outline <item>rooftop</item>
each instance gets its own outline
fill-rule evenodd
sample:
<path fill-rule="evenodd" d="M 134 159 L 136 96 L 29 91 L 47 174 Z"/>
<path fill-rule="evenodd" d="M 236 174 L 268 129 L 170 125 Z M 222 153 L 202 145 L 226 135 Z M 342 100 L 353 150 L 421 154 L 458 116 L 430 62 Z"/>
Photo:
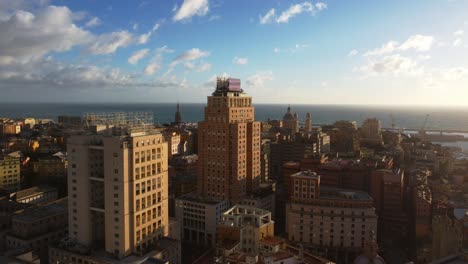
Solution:
<path fill-rule="evenodd" d="M 320 189 L 320 199 L 346 200 L 365 201 L 372 201 L 372 197 L 367 193 L 366 192 L 339 188 L 325 187 L 322 186 Z"/>
<path fill-rule="evenodd" d="M 195 193 L 189 193 L 191 194 L 184 195 L 178 198 L 177 199 L 177 200 L 193 202 L 206 204 L 213 205 L 221 204 L 227 202 L 223 200 L 218 200 L 213 198 L 207 197 L 203 197 L 199 196 Z"/>
<path fill-rule="evenodd" d="M 34 207 L 26 209 L 16 212 L 14 216 L 13 215 L 13 220 L 16 220 L 26 222 L 33 222 L 38 220 L 44 218 L 52 216 L 59 214 L 67 213 L 67 208 L 68 198 L 63 198 L 50 203 L 45 205 Z"/>
<path fill-rule="evenodd" d="M 21 190 L 17 192 L 16 193 L 16 200 L 23 199 L 30 196 L 53 191 L 57 191 L 58 190 L 54 187 L 53 187 L 46 185 L 40 185 L 27 189 Z"/>
<path fill-rule="evenodd" d="M 290 176 L 293 177 L 301 177 L 314 179 L 318 179 L 321 177 L 315 172 L 310 171 L 312 170 L 309 170 L 305 171 L 301 171 Z"/>

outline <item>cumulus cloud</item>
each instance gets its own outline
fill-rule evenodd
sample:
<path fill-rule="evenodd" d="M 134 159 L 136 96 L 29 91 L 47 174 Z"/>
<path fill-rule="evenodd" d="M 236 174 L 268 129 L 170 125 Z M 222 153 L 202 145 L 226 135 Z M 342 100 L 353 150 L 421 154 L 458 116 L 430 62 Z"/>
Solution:
<path fill-rule="evenodd" d="M 246 81 L 247 86 L 251 87 L 252 88 L 259 88 L 264 87 L 265 83 L 274 79 L 274 77 L 272 71 L 260 71 L 262 72 L 258 72 L 248 77 Z"/>
<path fill-rule="evenodd" d="M 152 27 L 152 30 L 153 32 L 159 29 L 160 25 L 161 24 L 157 23 L 153 25 L 155 26 Z"/>
<path fill-rule="evenodd" d="M 145 67 L 144 72 L 145 75 L 152 75 L 156 72 L 160 70 L 162 67 L 163 54 L 167 53 L 171 53 L 174 52 L 174 51 L 166 46 L 158 47 L 155 51 L 155 55 L 147 66 Z"/>
<path fill-rule="evenodd" d="M 138 40 L 138 44 L 146 44 L 151 36 L 152 35 L 152 31 L 150 31 L 146 33 L 139 36 Z"/>
<path fill-rule="evenodd" d="M 0 39 L 0 56 L 24 60 L 41 57 L 50 52 L 60 52 L 67 51 L 76 46 L 88 43 L 94 37 L 91 33 L 77 26 L 73 22 L 73 13 L 66 7 L 49 6 L 42 9 L 35 14 L 30 12 L 21 10 L 17 11 L 6 20 L 0 21 L 0 32 L 5 32 Z"/>
<path fill-rule="evenodd" d="M 145 67 L 144 72 L 146 75 L 151 75 L 158 71 L 161 67 L 161 65 L 155 62 L 152 62 L 150 63 Z"/>
<path fill-rule="evenodd" d="M 236 57 L 233 59 L 233 63 L 236 64 L 240 65 L 244 65 L 248 63 L 248 58 L 242 57 Z"/>
<path fill-rule="evenodd" d="M 273 8 L 268 11 L 264 16 L 260 15 L 259 20 L 260 24 L 266 24 L 274 22 L 279 23 L 288 23 L 290 19 L 302 13 L 306 12 L 315 15 L 319 12 L 327 8 L 327 6 L 325 3 L 321 2 L 316 3 L 315 5 L 310 2 L 306 1 L 306 2 L 291 5 L 290 7 L 279 14 L 279 16 L 276 16 L 276 10 Z"/>
<path fill-rule="evenodd" d="M 171 68 L 175 67 L 177 64 L 189 61 L 197 60 L 198 59 L 209 56 L 210 52 L 207 51 L 203 51 L 198 48 L 193 48 L 191 49 L 186 51 L 180 54 L 175 58 L 173 60 L 171 63 Z"/>
<path fill-rule="evenodd" d="M 272 50 L 276 53 L 279 53 L 280 51 L 280 49 L 279 48 L 275 48 Z"/>
<path fill-rule="evenodd" d="M 456 38 L 453 43 L 453 46 L 456 47 L 460 46 L 462 43 L 462 42 L 461 38 Z"/>
<path fill-rule="evenodd" d="M 464 31 L 460 29 L 460 30 L 455 31 L 453 34 L 455 36 L 462 36 L 464 33 Z"/>
<path fill-rule="evenodd" d="M 291 18 L 295 16 L 304 12 L 310 12 L 313 10 L 314 6 L 309 2 L 304 2 L 304 3 L 292 5 L 286 10 L 282 12 L 278 18 L 276 20 L 277 23 L 288 23 L 290 18 Z"/>
<path fill-rule="evenodd" d="M 402 51 L 413 50 L 421 52 L 430 50 L 434 42 L 434 38 L 431 36 L 427 36 L 418 34 L 409 37 L 405 42 L 400 45 L 397 41 L 390 41 L 385 44 L 380 48 L 375 49 L 367 52 L 363 56 L 375 56 L 387 54 L 396 51 Z"/>
<path fill-rule="evenodd" d="M 198 72 L 202 72 L 209 71 L 211 68 L 211 64 L 207 63 L 201 63 L 197 64 L 192 62 L 188 62 L 184 63 L 184 68 L 187 70 L 194 70 Z"/>
<path fill-rule="evenodd" d="M 115 32 L 99 35 L 88 48 L 88 51 L 93 54 L 110 54 L 114 53 L 117 49 L 121 48 L 126 47 L 132 43 L 133 39 L 133 35 L 125 30 L 121 31 Z"/>
<path fill-rule="evenodd" d="M 175 21 L 180 21 L 187 20 L 191 18 L 196 15 L 199 16 L 204 16 L 208 13 L 209 9 L 209 4 L 208 0 L 184 0 L 180 8 L 177 10 L 176 6 L 175 8 L 176 12 L 172 19 Z"/>
<path fill-rule="evenodd" d="M 368 64 L 361 67 L 358 70 L 367 74 L 395 74 L 393 75 L 400 74 L 423 74 L 423 68 L 414 60 L 410 58 L 402 56 L 398 54 L 393 55 L 389 55 L 382 58 L 374 61 L 370 61 Z"/>
<path fill-rule="evenodd" d="M 92 27 L 100 25 L 102 22 L 98 17 L 94 17 L 88 21 L 85 25 L 87 27 Z"/>
<path fill-rule="evenodd" d="M 267 24 L 273 22 L 273 21 L 275 17 L 275 10 L 276 9 L 272 8 L 263 16 L 259 15 L 260 24 Z"/>
<path fill-rule="evenodd" d="M 148 55 L 149 51 L 149 49 L 140 49 L 142 50 L 135 51 L 128 59 L 128 61 L 129 63 L 134 65 L 138 63 L 138 61 L 142 59 Z"/>
<path fill-rule="evenodd" d="M 351 50 L 348 54 L 348 57 L 354 56 L 358 54 L 358 51 L 355 49 Z"/>

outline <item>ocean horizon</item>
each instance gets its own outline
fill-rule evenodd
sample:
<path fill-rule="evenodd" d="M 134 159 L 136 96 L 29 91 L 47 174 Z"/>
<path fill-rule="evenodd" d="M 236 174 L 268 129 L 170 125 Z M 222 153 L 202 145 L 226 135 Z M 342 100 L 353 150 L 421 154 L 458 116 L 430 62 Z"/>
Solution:
<path fill-rule="evenodd" d="M 359 124 L 367 118 L 376 118 L 382 121 L 382 127 L 389 127 L 393 124 L 395 128 L 420 128 L 423 124 L 427 114 L 429 116 L 426 128 L 431 129 L 447 129 L 468 130 L 468 108 L 445 107 L 441 106 L 432 107 L 426 106 L 402 106 L 352 105 L 335 105 L 291 104 L 292 112 L 298 112 L 300 122 L 304 121 L 306 113 L 311 113 L 313 124 L 329 124 L 339 120 L 348 120 L 355 121 Z M 126 112 L 145 111 L 153 112 L 155 122 L 160 124 L 173 122 L 177 103 L 49 103 L 25 103 L 7 102 L 0 104 L 0 117 L 17 118 L 33 117 L 57 120 L 58 115 L 66 115 L 81 116 L 85 113 L 96 112 L 113 112 L 122 111 Z M 266 104 L 256 103 L 255 108 L 255 119 L 261 121 L 272 119 L 281 119 L 285 113 L 289 104 Z M 195 122 L 203 120 L 205 103 L 179 103 L 183 121 L 188 122 Z"/>

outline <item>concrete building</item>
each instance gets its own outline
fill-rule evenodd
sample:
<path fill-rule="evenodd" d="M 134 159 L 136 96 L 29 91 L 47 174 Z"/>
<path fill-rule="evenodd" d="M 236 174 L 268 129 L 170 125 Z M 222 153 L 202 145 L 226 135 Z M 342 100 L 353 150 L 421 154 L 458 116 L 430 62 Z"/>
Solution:
<path fill-rule="evenodd" d="M 35 118 L 25 118 L 23 123 L 24 123 L 25 126 L 27 126 L 32 129 L 36 125 L 36 121 Z"/>
<path fill-rule="evenodd" d="M 68 165 L 66 157 L 63 153 L 60 152 L 53 155 L 41 158 L 36 161 L 32 161 L 33 168 L 33 172 L 39 177 L 43 178 L 64 177 L 67 175 L 67 169 Z"/>
<path fill-rule="evenodd" d="M 274 222 L 269 211 L 249 206 L 236 205 L 223 213 L 222 218 L 217 227 L 218 233 L 218 237 L 217 248 L 222 249 L 224 256 L 230 255 L 233 249 L 241 251 L 249 254 L 256 255 L 260 254 L 260 241 L 265 238 L 274 236 Z"/>
<path fill-rule="evenodd" d="M 0 156 L 0 189 L 10 190 L 14 190 L 19 189 L 21 181 L 20 168 L 20 158 L 13 157 L 7 156 Z"/>
<path fill-rule="evenodd" d="M 463 244 L 463 230 L 464 222 L 456 219 L 454 215 L 449 213 L 450 214 L 438 215 L 433 216 L 432 221 L 432 254 L 433 260 L 440 259 L 452 255 L 458 254 L 462 252 Z"/>
<path fill-rule="evenodd" d="M 0 124 L 0 130 L 1 134 L 6 135 L 18 135 L 21 131 L 21 125 L 14 123 L 2 123 L 4 124 Z"/>
<path fill-rule="evenodd" d="M 313 172 L 309 171 L 302 171 L 291 176 L 292 188 L 290 200 L 286 208 L 286 229 L 289 240 L 303 243 L 308 247 L 312 248 L 317 252 L 322 254 L 326 252 L 334 258 L 344 260 L 343 258 L 352 257 L 361 251 L 364 244 L 365 240 L 371 232 L 377 232 L 377 217 L 371 196 L 364 192 L 358 191 L 320 186 L 320 176 Z"/>
<path fill-rule="evenodd" d="M 405 186 L 404 173 L 402 170 L 389 170 L 383 169 L 381 170 L 377 170 L 372 173 L 371 186 L 371 196 L 373 197 L 376 210 L 379 217 L 379 235 L 381 235 L 380 239 L 384 237 L 387 239 L 391 236 L 394 237 L 406 238 L 409 233 L 409 220 L 407 215 L 403 206 L 403 202 Z"/>
<path fill-rule="evenodd" d="M 155 247 L 160 239 L 168 235 L 169 224 L 168 213 L 168 199 L 167 144 L 160 133 L 139 132 L 124 136 L 98 135 L 75 135 L 69 138 L 67 147 L 69 161 L 68 174 L 69 214 L 69 231 L 68 238 L 55 245 L 51 249 L 52 262 L 67 259 L 77 259 L 71 263 L 94 259 L 101 259 L 91 263 L 105 263 L 102 254 L 115 262 L 154 257 L 156 253 L 162 252 Z M 88 255 L 83 254 L 93 249 L 93 254 Z"/>
<path fill-rule="evenodd" d="M 383 140 L 381 130 L 380 122 L 378 119 L 374 118 L 369 118 L 365 120 L 364 121 L 360 129 L 360 137 L 361 135 L 360 142 L 361 144 L 373 146 L 378 146 L 383 145 Z"/>
<path fill-rule="evenodd" d="M 329 135 L 330 135 L 331 151 L 334 152 L 345 152 L 343 153 L 354 152 L 352 153 L 359 151 L 360 146 L 359 145 L 359 136 L 357 127 L 357 123 L 355 121 L 351 121 L 339 120 L 334 123 L 333 125 L 329 126 L 323 126 L 323 131 Z"/>
<path fill-rule="evenodd" d="M 68 220 L 67 197 L 47 204 L 18 211 L 13 216 L 11 230 L 7 233 L 6 240 L 6 245 L 9 250 L 4 254 L 9 255 L 17 255 L 21 253 L 31 251 L 36 258 L 40 259 L 41 263 L 47 263 L 48 259 L 48 244 L 52 241 L 57 241 L 67 235 Z"/>
<path fill-rule="evenodd" d="M 183 153 L 181 145 L 181 135 L 178 133 L 174 131 L 168 131 L 164 133 L 164 138 L 165 140 L 168 144 L 168 159 L 170 159 L 174 156 Z"/>
<path fill-rule="evenodd" d="M 229 208 L 229 203 L 225 200 L 217 200 L 198 196 L 194 194 L 190 194 L 177 198 L 176 199 L 176 219 L 180 222 L 181 234 L 182 240 L 202 245 L 214 246 L 216 241 L 216 233 L 217 235 L 216 227 L 221 218 L 223 213 Z"/>
<path fill-rule="evenodd" d="M 208 99 L 208 103 L 205 109 L 205 120 L 198 123 L 198 138 L 199 172 L 198 191 L 200 195 L 222 200 L 227 200 L 234 204 L 240 202 L 248 193 L 258 189 L 261 177 L 260 144 L 260 122 L 254 121 L 254 108 L 252 104 L 252 98 L 243 91 L 240 86 L 240 80 L 229 78 L 218 78 L 216 90 Z"/>
<path fill-rule="evenodd" d="M 261 154 L 260 158 L 261 162 L 261 182 L 265 182 L 270 180 L 271 166 L 271 147 L 270 149 L 271 141 L 268 139 L 263 139 L 261 142 Z"/>

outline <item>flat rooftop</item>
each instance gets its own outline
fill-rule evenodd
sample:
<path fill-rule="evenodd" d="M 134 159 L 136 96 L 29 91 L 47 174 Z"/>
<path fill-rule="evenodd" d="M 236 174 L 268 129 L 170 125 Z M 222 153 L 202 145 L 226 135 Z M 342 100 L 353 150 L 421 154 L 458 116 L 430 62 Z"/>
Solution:
<path fill-rule="evenodd" d="M 67 202 L 68 204 L 68 198 L 63 198 L 50 203 L 45 205 L 29 208 L 16 212 L 14 216 L 13 215 L 13 220 L 23 221 L 24 222 L 33 222 L 43 218 L 60 214 L 66 213 L 68 209 Z"/>
<path fill-rule="evenodd" d="M 194 193 L 191 193 L 177 198 L 177 200 L 193 202 L 206 204 L 213 205 L 220 204 L 225 202 L 227 202 L 223 200 L 219 200 L 207 197 L 203 197 L 199 196 Z"/>
<path fill-rule="evenodd" d="M 372 198 L 368 193 L 361 191 L 346 189 L 329 187 L 325 187 L 321 186 L 320 189 L 320 194 L 319 198 L 322 199 L 344 200 L 366 201 L 372 201 Z"/>

